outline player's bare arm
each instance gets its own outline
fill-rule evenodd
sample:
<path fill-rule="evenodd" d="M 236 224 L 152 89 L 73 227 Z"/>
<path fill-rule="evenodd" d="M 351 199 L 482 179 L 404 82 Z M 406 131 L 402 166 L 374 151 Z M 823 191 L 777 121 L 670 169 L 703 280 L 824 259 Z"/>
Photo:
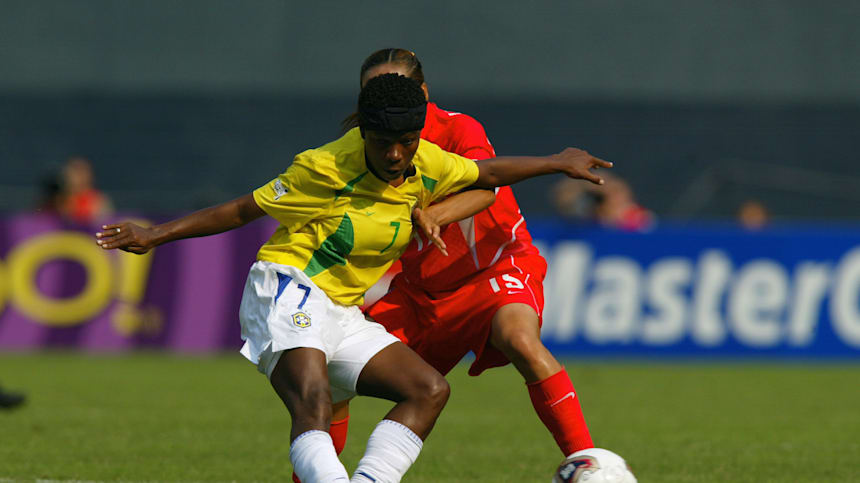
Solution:
<path fill-rule="evenodd" d="M 595 157 L 583 150 L 575 148 L 567 148 L 560 153 L 554 155 L 542 157 L 498 157 L 486 160 L 476 161 L 479 168 L 479 177 L 474 185 L 480 187 L 492 187 L 509 185 L 536 176 L 557 173 L 562 173 L 572 178 L 586 180 L 596 184 L 603 184 L 604 180 L 592 171 L 601 168 L 611 168 L 613 163 Z"/>
<path fill-rule="evenodd" d="M 427 238 L 442 251 L 443 255 L 448 255 L 446 245 L 441 237 L 441 227 L 477 214 L 492 205 L 496 199 L 494 191 L 486 189 L 473 189 L 456 194 L 423 210 L 419 208 L 413 209 L 413 224 L 421 228 Z"/>
<path fill-rule="evenodd" d="M 425 214 L 433 219 L 438 225 L 442 226 L 465 219 L 478 213 L 491 206 L 495 201 L 495 193 L 493 190 L 480 188 L 466 190 L 449 197 L 442 201 L 432 205 L 424 210 Z"/>
<path fill-rule="evenodd" d="M 147 228 L 128 222 L 104 225 L 101 232 L 96 233 L 97 243 L 104 249 L 117 249 L 142 255 L 155 247 L 174 240 L 211 235 L 237 228 L 263 216 L 265 212 L 255 203 L 252 193 L 230 201 L 194 212 L 181 218 Z"/>

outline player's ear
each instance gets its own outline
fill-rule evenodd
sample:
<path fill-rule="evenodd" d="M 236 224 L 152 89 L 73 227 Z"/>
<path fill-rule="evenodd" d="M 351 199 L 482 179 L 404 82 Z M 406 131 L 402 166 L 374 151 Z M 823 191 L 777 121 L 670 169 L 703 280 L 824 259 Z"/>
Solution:
<path fill-rule="evenodd" d="M 421 85 L 421 87 L 425 95 L 425 100 L 429 102 L 429 89 L 425 81 Z"/>

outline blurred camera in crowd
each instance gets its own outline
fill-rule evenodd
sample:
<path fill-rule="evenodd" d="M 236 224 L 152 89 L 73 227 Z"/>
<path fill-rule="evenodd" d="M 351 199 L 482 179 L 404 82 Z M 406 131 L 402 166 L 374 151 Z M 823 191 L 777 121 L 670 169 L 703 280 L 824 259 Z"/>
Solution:
<path fill-rule="evenodd" d="M 554 185 L 551 193 L 553 205 L 556 213 L 566 219 L 572 221 L 597 223 L 601 225 L 627 231 L 644 231 L 650 229 L 655 221 L 653 213 L 638 203 L 629 184 L 619 177 L 604 172 L 600 174 L 606 182 L 602 185 L 595 185 L 568 178 L 562 179 Z"/>

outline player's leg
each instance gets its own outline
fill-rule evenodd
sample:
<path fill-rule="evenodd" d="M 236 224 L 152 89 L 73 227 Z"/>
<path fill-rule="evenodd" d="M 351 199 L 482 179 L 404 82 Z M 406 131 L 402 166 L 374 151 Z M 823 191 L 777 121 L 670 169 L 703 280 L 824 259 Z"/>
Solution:
<path fill-rule="evenodd" d="M 271 384 L 288 409 L 292 418 L 290 438 L 290 459 L 297 474 L 306 481 L 348 481 L 348 474 L 338 459 L 328 430 L 331 418 L 331 391 L 327 365 L 327 355 L 334 352 L 340 340 L 342 318 L 331 311 L 336 305 L 302 271 L 294 267 L 259 261 L 251 266 L 240 306 L 240 322 L 245 343 L 240 352 L 268 377 Z"/>
<path fill-rule="evenodd" d="M 431 431 L 449 396 L 450 390 L 446 380 L 401 341 L 387 346 L 371 358 L 363 368 L 356 384 L 356 391 L 360 394 L 391 400 L 397 403 L 376 427 L 368 440 L 366 452 L 359 462 L 353 477 L 352 482 L 379 481 L 399 481 L 418 456 L 425 440 Z"/>
<path fill-rule="evenodd" d="M 311 348 L 297 348 L 283 352 L 271 375 L 271 384 L 288 409 L 292 418 L 291 441 L 306 431 L 317 430 L 327 431 L 331 417 L 331 400 L 326 367 L 325 354 L 321 351 Z"/>
<path fill-rule="evenodd" d="M 349 399 L 341 402 L 334 404 L 332 408 L 332 416 L 329 432 L 331 435 L 338 455 L 343 451 L 347 437 L 349 418 Z"/>
<path fill-rule="evenodd" d="M 389 292 L 365 310 L 365 316 L 370 320 L 382 324 L 388 332 L 394 335 L 407 344 L 410 338 L 418 335 L 412 327 L 417 326 L 417 322 L 413 322 L 416 318 L 415 304 L 409 300 L 409 294 L 402 290 L 395 289 L 398 285 L 398 279 L 395 279 Z M 349 420 L 349 399 L 334 404 L 332 408 L 332 420 L 329 431 L 338 454 L 342 452 L 346 444 Z"/>
<path fill-rule="evenodd" d="M 574 387 L 566 371 L 540 340 L 540 327 L 538 315 L 532 306 L 522 303 L 510 303 L 499 308 L 492 320 L 490 343 L 504 354 L 514 365 L 524 378 L 534 407 L 540 419 L 553 435 L 559 447 L 565 455 L 593 446 Z"/>
<path fill-rule="evenodd" d="M 444 377 L 404 344 L 399 341 L 388 346 L 373 357 L 363 369 L 358 380 L 357 389 L 358 394 L 390 400 L 397 404 L 386 414 L 385 418 L 398 422 L 408 427 L 423 440 L 429 435 L 450 394 L 450 388 Z"/>
<path fill-rule="evenodd" d="M 490 338 L 491 344 L 504 353 L 525 379 L 526 383 L 532 383 L 549 377 L 562 370 L 562 366 L 542 343 L 540 339 L 540 328 L 538 316 L 534 309 L 530 306 L 522 303 L 510 303 L 499 308 L 493 317 Z"/>
<path fill-rule="evenodd" d="M 399 339 L 430 365 L 444 376 L 453 369 L 462 358 L 473 349 L 469 337 L 450 337 L 451 332 L 462 334 L 462 329 L 469 326 L 468 320 L 459 316 L 464 312 L 459 298 L 453 305 L 448 303 L 445 296 L 437 294 L 430 295 L 424 290 L 411 285 L 402 273 L 396 276 L 389 287 L 389 292 L 365 311 L 365 315 L 370 319 L 382 325 L 386 331 Z M 444 310 L 449 305 L 459 306 L 452 312 Z"/>
<path fill-rule="evenodd" d="M 349 419 L 349 400 L 346 400 L 332 405 L 332 411 L 331 420 L 328 431 L 332 441 L 336 454 L 340 455 L 345 447 L 347 438 Z M 300 479 L 294 471 L 292 477 L 293 483 L 301 483 Z"/>
<path fill-rule="evenodd" d="M 348 474 L 338 458 L 328 432 L 331 419 L 331 398 L 327 371 L 325 354 L 318 349 L 301 347 L 282 352 L 270 376 L 271 385 L 287 407 L 292 419 L 290 458 L 296 474 L 305 481 L 348 481 Z"/>

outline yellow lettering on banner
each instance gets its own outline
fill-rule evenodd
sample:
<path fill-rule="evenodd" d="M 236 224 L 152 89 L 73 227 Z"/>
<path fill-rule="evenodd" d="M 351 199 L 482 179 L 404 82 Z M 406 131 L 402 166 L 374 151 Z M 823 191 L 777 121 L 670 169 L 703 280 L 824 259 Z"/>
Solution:
<path fill-rule="evenodd" d="M 11 299 L 16 308 L 35 321 L 46 325 L 63 327 L 70 326 L 85 322 L 103 310 L 110 301 L 112 293 L 113 277 L 109 256 L 95 244 L 91 236 L 75 232 L 53 232 L 27 240 L 19 245 L 8 256 L 9 278 L 11 282 Z M 58 259 L 65 259 L 80 263 L 86 270 L 86 284 L 82 292 L 76 296 L 60 299 L 46 296 L 37 288 L 36 277 L 39 269 L 47 263 Z"/>
<path fill-rule="evenodd" d="M 0 260 L 0 314 L 2 314 L 5 307 L 6 302 L 8 298 L 9 287 L 8 287 L 6 270 L 5 269 L 2 260 Z"/>
<path fill-rule="evenodd" d="M 149 274 L 155 249 L 142 255 L 138 255 L 126 252 L 117 252 L 118 272 L 118 277 L 115 290 L 118 303 L 111 316 L 112 325 L 117 332 L 125 336 L 129 336 L 139 333 L 150 335 L 157 335 L 163 327 L 163 318 L 159 310 L 155 307 L 140 307 L 145 294 Z M 151 225 L 149 221 L 141 219 L 129 220 L 141 226 L 147 227 Z"/>
<path fill-rule="evenodd" d="M 120 334 L 127 337 L 139 334 L 143 334 L 149 336 L 154 336 L 158 335 L 162 332 L 164 325 L 164 319 L 162 313 L 157 307 L 151 306 L 142 308 L 125 302 L 119 302 L 115 307 L 111 316 L 112 327 Z"/>

